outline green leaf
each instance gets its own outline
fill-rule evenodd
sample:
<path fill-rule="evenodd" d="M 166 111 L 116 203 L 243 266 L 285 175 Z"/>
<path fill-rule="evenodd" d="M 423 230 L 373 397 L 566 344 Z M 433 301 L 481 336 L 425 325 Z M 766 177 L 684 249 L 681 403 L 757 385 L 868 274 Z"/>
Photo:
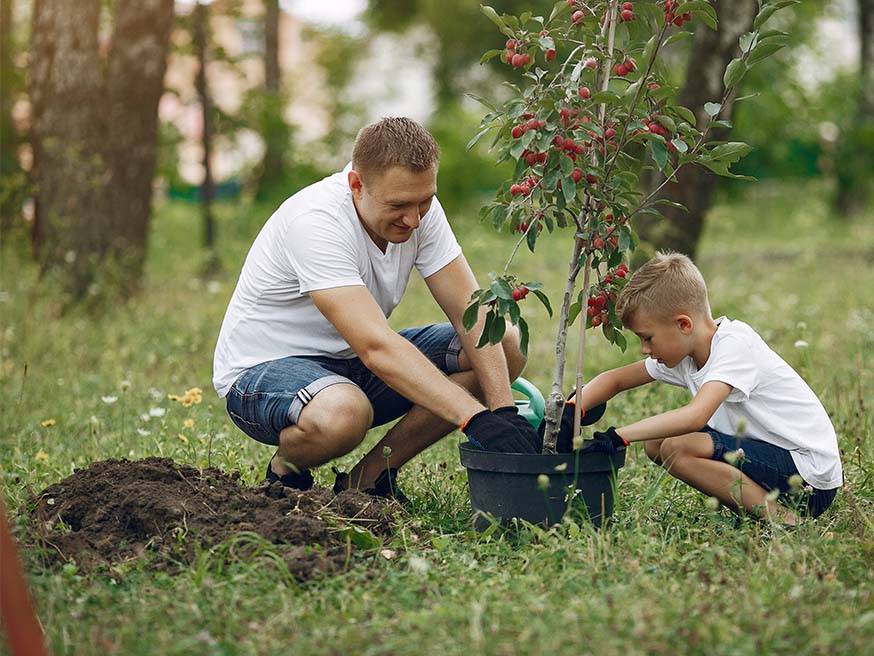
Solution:
<path fill-rule="evenodd" d="M 512 32 L 493 8 L 487 5 L 481 5 L 481 10 L 501 31 L 509 36 L 513 36 Z"/>
<path fill-rule="evenodd" d="M 642 60 L 645 64 L 645 62 L 649 62 L 652 57 L 656 47 L 658 43 L 658 35 L 656 34 L 651 37 L 647 42 L 644 48 L 642 56 Z"/>
<path fill-rule="evenodd" d="M 569 156 L 562 154 L 560 161 L 560 169 L 561 173 L 565 176 L 569 176 L 572 172 L 575 166 L 573 161 Z"/>
<path fill-rule="evenodd" d="M 624 352 L 627 348 L 627 342 L 626 338 L 622 332 L 617 329 L 614 334 L 614 343 Z"/>
<path fill-rule="evenodd" d="M 758 40 L 758 35 L 754 32 L 748 32 L 740 37 L 739 41 L 739 45 L 742 52 L 747 52 L 754 47 Z"/>
<path fill-rule="evenodd" d="M 571 11 L 570 7 L 565 0 L 558 0 L 554 6 L 547 21 L 547 25 L 563 14 Z"/>
<path fill-rule="evenodd" d="M 711 117 L 716 116 L 721 110 L 722 106 L 718 103 L 709 102 L 704 105 L 705 112 Z M 694 123 L 694 121 L 690 121 L 690 123 Z"/>
<path fill-rule="evenodd" d="M 751 148 L 748 144 L 741 142 L 727 142 L 712 149 L 706 158 L 716 161 L 716 160 L 725 161 L 729 163 L 734 163 L 750 152 Z"/>
<path fill-rule="evenodd" d="M 660 170 L 664 170 L 668 160 L 668 152 L 665 143 L 661 140 L 653 140 L 649 142 L 650 149 L 654 160 L 657 166 Z"/>
<path fill-rule="evenodd" d="M 572 203 L 576 195 L 576 188 L 575 184 L 573 180 L 570 176 L 565 176 L 562 180 L 562 190 L 563 196 L 565 200 L 568 204 Z"/>
<path fill-rule="evenodd" d="M 489 343 L 489 336 L 491 331 L 491 327 L 496 315 L 491 309 L 486 315 L 484 327 L 479 340 L 475 348 L 481 348 Z"/>
<path fill-rule="evenodd" d="M 567 323 L 569 327 L 572 325 L 581 311 L 582 305 L 580 301 L 577 301 L 569 307 L 568 319 Z"/>
<path fill-rule="evenodd" d="M 504 316 L 496 316 L 491 326 L 489 334 L 489 340 L 491 344 L 499 344 L 505 333 L 506 323 Z"/>
<path fill-rule="evenodd" d="M 538 289 L 531 289 L 535 295 L 541 302 L 547 310 L 549 316 L 552 317 L 553 312 L 549 301 L 547 296 L 543 292 Z"/>
<path fill-rule="evenodd" d="M 365 528 L 355 525 L 351 525 L 343 527 L 339 531 L 339 535 L 347 540 L 357 547 L 364 549 L 375 549 L 381 545 L 381 541 L 375 535 Z"/>
<path fill-rule="evenodd" d="M 759 29 L 776 11 L 792 4 L 797 4 L 797 0 L 782 0 L 782 1 L 764 5 L 756 17 L 753 24 L 755 29 Z"/>
<path fill-rule="evenodd" d="M 670 109 L 681 116 L 681 117 L 691 125 L 695 125 L 697 121 L 695 113 L 689 109 L 683 106 L 672 106 Z"/>
<path fill-rule="evenodd" d="M 680 153 L 684 153 L 688 151 L 688 145 L 683 140 L 679 138 L 674 138 L 671 142 L 674 146 Z"/>
<path fill-rule="evenodd" d="M 591 96 L 591 102 L 597 104 L 613 104 L 621 102 L 622 98 L 618 93 L 608 90 L 600 91 Z"/>
<path fill-rule="evenodd" d="M 671 132 L 676 132 L 676 123 L 668 116 L 664 114 L 660 114 L 656 119 L 658 123 L 659 123 Z"/>
<path fill-rule="evenodd" d="M 501 55 L 505 51 L 502 49 L 492 49 L 485 52 L 482 56 L 479 63 L 482 65 L 494 58 Z"/>
<path fill-rule="evenodd" d="M 473 303 L 468 306 L 463 315 L 463 326 L 468 333 L 475 325 L 477 321 L 479 313 L 479 303 Z"/>
<path fill-rule="evenodd" d="M 665 46 L 672 44 L 681 40 L 684 40 L 692 36 L 693 36 L 692 32 L 682 30 L 672 35 L 667 39 L 665 41 Z"/>
<path fill-rule="evenodd" d="M 774 41 L 767 42 L 761 43 L 752 51 L 747 60 L 748 65 L 751 66 L 761 61 L 780 50 L 784 47 L 784 44 Z"/>
<path fill-rule="evenodd" d="M 527 357 L 528 353 L 529 337 L 529 332 L 528 325 L 524 318 L 520 317 L 518 325 L 520 332 L 520 350 L 523 356 Z"/>
<path fill-rule="evenodd" d="M 723 79 L 725 87 L 732 87 L 741 80 L 747 69 L 746 63 L 741 58 L 735 58 L 730 62 L 725 71 Z"/>
<path fill-rule="evenodd" d="M 466 145 L 465 150 L 469 151 L 480 139 L 483 136 L 492 129 L 491 125 L 480 130 Z"/>
<path fill-rule="evenodd" d="M 507 300 L 512 300 L 512 289 L 505 279 L 501 278 L 494 279 L 490 286 L 491 290 L 495 293 L 497 297 Z"/>

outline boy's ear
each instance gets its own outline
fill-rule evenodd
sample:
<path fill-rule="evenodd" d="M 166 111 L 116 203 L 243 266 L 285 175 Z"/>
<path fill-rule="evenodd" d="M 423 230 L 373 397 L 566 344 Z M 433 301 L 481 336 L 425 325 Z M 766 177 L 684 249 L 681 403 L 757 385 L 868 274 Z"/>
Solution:
<path fill-rule="evenodd" d="M 684 314 L 679 314 L 681 315 L 676 315 L 674 319 L 677 326 L 681 333 L 687 335 L 691 333 L 694 325 L 692 318 L 688 315 Z"/>

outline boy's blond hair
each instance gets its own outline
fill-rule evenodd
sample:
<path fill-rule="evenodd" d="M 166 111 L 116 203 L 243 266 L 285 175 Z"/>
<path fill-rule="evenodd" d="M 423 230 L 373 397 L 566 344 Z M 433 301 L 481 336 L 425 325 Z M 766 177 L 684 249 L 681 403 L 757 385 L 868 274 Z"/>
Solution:
<path fill-rule="evenodd" d="M 630 322 L 637 311 L 642 309 L 658 318 L 668 319 L 678 314 L 687 314 L 693 316 L 710 316 L 710 309 L 705 282 L 701 273 L 688 256 L 679 253 L 668 251 L 661 251 L 634 273 L 629 282 L 622 290 L 617 300 L 616 312 L 625 326 Z"/>
<path fill-rule="evenodd" d="M 393 166 L 400 166 L 417 173 L 438 167 L 439 159 L 439 148 L 433 136 L 423 127 L 411 119 L 403 117 L 387 117 L 360 130 L 356 138 L 352 155 L 352 167 L 364 178 L 371 176 L 378 176 Z"/>

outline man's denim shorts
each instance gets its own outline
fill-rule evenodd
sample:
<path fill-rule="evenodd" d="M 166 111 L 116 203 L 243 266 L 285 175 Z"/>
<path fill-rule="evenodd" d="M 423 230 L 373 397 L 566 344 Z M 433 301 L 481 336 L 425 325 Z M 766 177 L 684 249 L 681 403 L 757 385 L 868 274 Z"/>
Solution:
<path fill-rule="evenodd" d="M 766 490 L 780 489 L 779 501 L 785 505 L 799 509 L 812 517 L 817 517 L 830 506 L 836 495 L 837 489 L 821 490 L 812 487 L 802 480 L 800 487 L 793 488 L 789 483 L 789 478 L 799 474 L 789 451 L 767 442 L 748 438 L 740 438 L 724 434 L 707 426 L 701 431 L 710 434 L 713 442 L 713 452 L 711 459 L 719 461 L 727 461 L 726 454 L 733 452 L 737 460 L 733 464 L 751 479 Z M 737 453 L 738 449 L 742 449 L 742 453 Z"/>
<path fill-rule="evenodd" d="M 363 391 L 372 404 L 374 412 L 373 426 L 378 426 L 394 420 L 408 412 L 413 404 L 391 388 L 364 366 L 359 358 L 339 359 L 317 356 L 291 356 L 262 363 L 247 370 L 234 382 L 227 396 L 227 410 L 234 423 L 247 435 L 260 442 L 271 445 L 278 445 L 280 432 L 285 428 L 297 423 L 302 409 L 321 390 L 338 383 L 354 384 Z M 440 370 L 447 375 L 460 371 L 459 360 L 461 341 L 450 323 L 442 323 L 402 330 L 399 334 L 411 342 Z"/>

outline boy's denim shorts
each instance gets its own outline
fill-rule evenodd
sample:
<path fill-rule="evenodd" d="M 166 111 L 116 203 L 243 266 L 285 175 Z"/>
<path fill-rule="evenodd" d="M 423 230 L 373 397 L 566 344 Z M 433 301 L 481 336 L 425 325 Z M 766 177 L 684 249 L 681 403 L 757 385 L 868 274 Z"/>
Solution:
<path fill-rule="evenodd" d="M 802 478 L 801 486 L 793 489 L 789 482 L 789 478 L 799 474 L 789 451 L 764 441 L 727 435 L 706 426 L 701 431 L 710 434 L 713 442 L 713 452 L 711 459 L 719 461 L 726 461 L 726 454 L 742 449 L 742 457 L 738 457 L 734 465 L 755 482 L 766 490 L 780 489 L 779 501 L 788 507 L 797 508 L 811 517 L 817 517 L 830 506 L 836 495 L 837 489 L 822 490 L 810 487 Z"/>
<path fill-rule="evenodd" d="M 233 383 L 227 396 L 227 410 L 234 423 L 247 435 L 260 442 L 274 446 L 279 444 L 279 434 L 284 428 L 296 424 L 304 407 L 319 391 L 338 383 L 353 384 L 360 388 L 372 404 L 374 413 L 373 427 L 395 420 L 410 410 L 413 404 L 391 388 L 364 366 L 359 358 L 339 359 L 317 356 L 291 356 L 262 363 L 247 370 Z M 447 375 L 460 371 L 459 360 L 461 341 L 451 323 L 441 323 L 402 330 L 399 334 L 411 342 L 440 370 Z"/>

